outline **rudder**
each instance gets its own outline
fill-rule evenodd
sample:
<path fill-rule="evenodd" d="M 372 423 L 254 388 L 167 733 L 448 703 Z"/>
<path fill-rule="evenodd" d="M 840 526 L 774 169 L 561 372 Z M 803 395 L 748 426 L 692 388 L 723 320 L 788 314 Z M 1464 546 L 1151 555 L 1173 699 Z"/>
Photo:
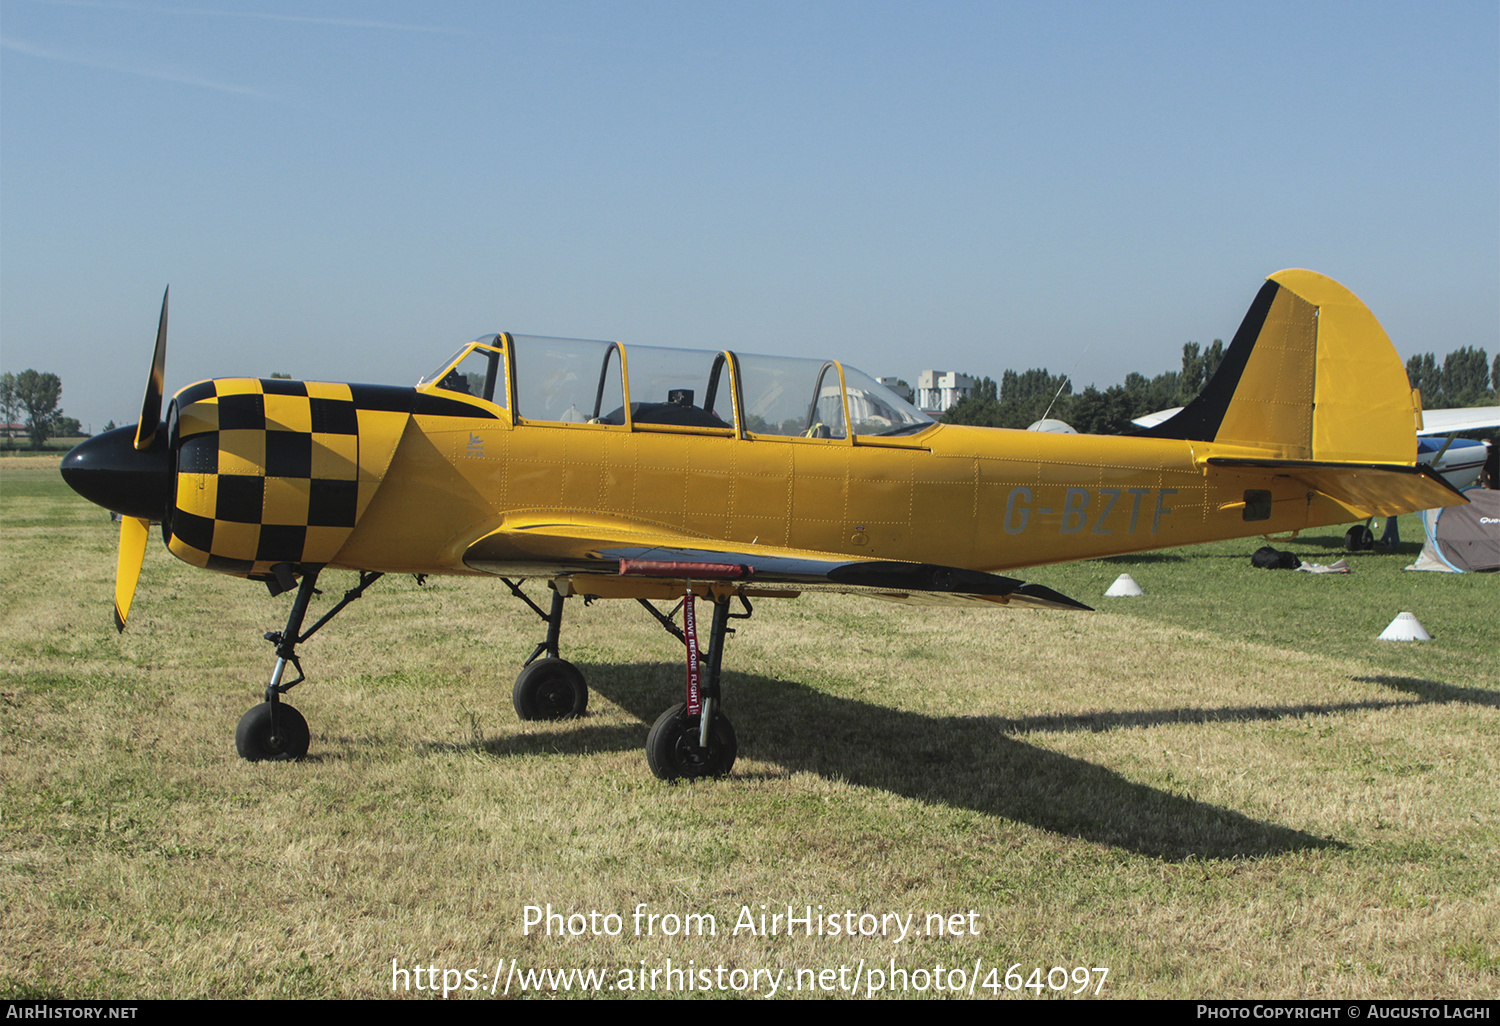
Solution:
<path fill-rule="evenodd" d="M 1309 270 L 1291 269 L 1272 274 L 1261 289 L 1231 343 L 1218 370 L 1198 398 L 1171 419 L 1140 434 L 1151 437 L 1199 440 L 1260 449 L 1276 459 L 1413 465 L 1420 411 L 1400 359 L 1376 318 L 1356 296 L 1337 281 Z"/>

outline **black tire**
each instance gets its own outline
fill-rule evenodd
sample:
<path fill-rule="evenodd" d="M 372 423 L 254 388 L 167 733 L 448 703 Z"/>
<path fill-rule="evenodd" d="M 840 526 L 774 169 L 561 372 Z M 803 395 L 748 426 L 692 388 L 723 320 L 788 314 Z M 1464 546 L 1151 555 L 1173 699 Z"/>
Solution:
<path fill-rule="evenodd" d="M 1374 534 L 1368 526 L 1356 525 L 1346 532 L 1344 544 L 1346 551 L 1352 552 L 1372 550 L 1374 546 Z"/>
<path fill-rule="evenodd" d="M 558 658 L 546 658 L 533 663 L 522 670 L 516 679 L 513 690 L 513 703 L 520 720 L 559 720 L 580 717 L 586 712 L 588 700 L 588 688 L 582 673 L 571 663 Z"/>
<path fill-rule="evenodd" d="M 685 703 L 679 703 L 662 714 L 650 729 L 646 745 L 647 762 L 653 774 L 660 779 L 669 781 L 681 778 L 717 777 L 726 775 L 731 771 L 737 755 L 737 738 L 729 718 L 716 711 L 711 726 L 708 750 L 699 749 L 699 717 L 686 715 Z"/>
<path fill-rule="evenodd" d="M 275 703 L 275 723 L 273 727 L 273 705 L 267 701 L 251 708 L 241 719 L 236 730 L 236 747 L 240 756 L 249 761 L 287 761 L 300 759 L 306 755 L 310 741 L 310 732 L 307 722 L 300 712 L 284 702 Z"/>

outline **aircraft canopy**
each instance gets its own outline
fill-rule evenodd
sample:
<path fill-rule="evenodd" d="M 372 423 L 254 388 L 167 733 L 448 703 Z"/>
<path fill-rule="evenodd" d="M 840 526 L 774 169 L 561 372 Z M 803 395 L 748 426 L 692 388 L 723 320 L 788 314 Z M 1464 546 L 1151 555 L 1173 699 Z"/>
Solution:
<path fill-rule="evenodd" d="M 837 438 L 905 435 L 921 431 L 935 422 L 868 375 L 837 361 L 621 345 L 615 342 L 504 334 L 476 339 L 419 382 L 419 386 L 477 397 L 501 407 L 512 407 L 517 421 L 675 427 L 702 431 L 790 437 Z"/>

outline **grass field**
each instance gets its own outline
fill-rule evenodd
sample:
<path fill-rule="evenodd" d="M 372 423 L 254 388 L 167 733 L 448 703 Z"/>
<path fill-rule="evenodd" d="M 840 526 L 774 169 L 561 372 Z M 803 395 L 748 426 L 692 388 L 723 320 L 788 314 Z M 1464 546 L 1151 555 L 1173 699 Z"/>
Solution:
<path fill-rule="evenodd" d="M 0 997 L 383 997 L 447 978 L 465 998 L 514 972 L 602 970 L 605 988 L 720 987 L 760 996 L 869 992 L 879 967 L 886 994 L 947 996 L 940 986 L 1025 997 L 1098 992 L 1107 997 L 1494 997 L 1500 985 L 1500 577 L 1404 573 L 1420 533 L 1407 517 L 1403 553 L 1353 555 L 1348 576 L 1251 569 L 1252 540 L 1018 573 L 1100 608 L 1094 613 L 924 610 L 829 595 L 760 603 L 727 648 L 725 685 L 740 757 L 728 780 L 664 786 L 649 775 L 641 749 L 650 723 L 682 690 L 680 647 L 631 603 L 569 604 L 562 653 L 581 665 L 593 689 L 588 717 L 566 724 L 518 724 L 510 684 L 544 626 L 491 580 L 387 578 L 300 651 L 311 679 L 290 696 L 312 725 L 311 755 L 299 764 L 245 764 L 233 752 L 235 722 L 260 696 L 273 656 L 260 634 L 281 627 L 290 600 L 243 581 L 195 571 L 153 545 L 125 635 L 109 624 L 116 534 L 105 515 L 63 487 L 53 459 L 0 460 L 3 665 L 0 704 Z M 1399 611 L 1412 610 L 1435 637 L 1428 643 L 1379 643 L 1374 638 Z M 1340 557 L 1341 531 L 1277 545 L 1326 564 Z M 758 930 L 788 908 L 811 910 L 824 935 Z M 909 936 L 842 936 L 889 913 L 913 917 Z M 525 928 L 527 906 L 550 906 L 584 932 Z M 1122 571 L 1146 588 L 1141 599 L 1101 597 Z M 1055 991 L 1046 984 L 1051 968 L 1090 970 Z M 328 573 L 323 607 L 354 578 Z M 945 935 L 923 929 L 941 913 Z"/>

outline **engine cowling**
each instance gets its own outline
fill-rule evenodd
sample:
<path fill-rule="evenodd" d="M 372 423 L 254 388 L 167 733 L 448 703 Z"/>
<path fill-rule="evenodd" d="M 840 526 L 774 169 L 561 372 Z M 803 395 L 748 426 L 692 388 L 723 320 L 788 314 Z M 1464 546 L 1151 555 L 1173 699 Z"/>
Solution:
<path fill-rule="evenodd" d="M 414 389 L 341 383 L 226 378 L 195 384 L 177 393 L 169 419 L 169 445 L 173 455 L 174 490 L 163 525 L 168 550 L 192 565 L 240 576 L 266 577 L 277 563 L 323 565 L 333 562 L 378 488 L 418 396 Z"/>

